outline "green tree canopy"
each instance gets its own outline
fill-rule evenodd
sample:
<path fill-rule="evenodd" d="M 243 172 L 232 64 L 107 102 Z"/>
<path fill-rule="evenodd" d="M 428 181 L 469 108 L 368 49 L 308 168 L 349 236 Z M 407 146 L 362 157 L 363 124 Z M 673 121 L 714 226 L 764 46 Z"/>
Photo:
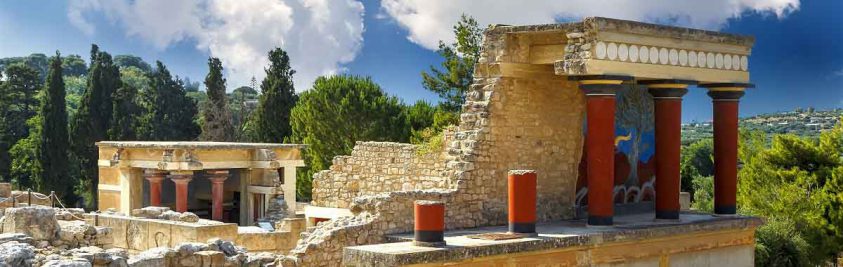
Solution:
<path fill-rule="evenodd" d="M 70 55 L 63 58 L 63 75 L 66 76 L 77 77 L 86 75 L 87 71 L 87 67 L 85 61 L 78 55 Z"/>
<path fill-rule="evenodd" d="M 208 62 L 209 72 L 205 79 L 205 83 L 208 99 L 203 106 L 203 113 L 204 122 L 202 125 L 202 132 L 201 139 L 208 141 L 234 141 L 234 131 L 226 99 L 226 80 L 222 75 L 223 68 L 221 62 L 218 58 L 209 58 Z"/>
<path fill-rule="evenodd" d="M 92 45 L 91 66 L 87 76 L 87 86 L 81 100 L 79 108 L 72 120 L 70 127 L 71 138 L 70 143 L 75 162 L 79 171 L 77 177 L 82 183 L 79 189 L 92 209 L 97 201 L 96 190 L 98 184 L 98 169 L 97 165 L 98 151 L 95 142 L 109 140 L 108 132 L 112 120 L 113 106 L 113 95 L 121 85 L 118 66 L 114 65 L 111 57 L 108 53 L 100 51 L 96 45 Z"/>
<path fill-rule="evenodd" d="M 146 73 L 153 71 L 151 65 L 146 62 L 141 58 L 133 55 L 116 55 L 113 60 L 115 65 L 121 68 L 121 69 L 130 67 L 134 67 Z"/>
<path fill-rule="evenodd" d="M 265 70 L 266 76 L 261 84 L 261 92 L 257 108 L 252 114 L 249 122 L 247 128 L 250 132 L 252 141 L 272 143 L 280 143 L 291 134 L 290 121 L 290 111 L 296 104 L 298 97 L 295 93 L 292 79 L 295 72 L 290 66 L 290 60 L 286 52 L 279 47 L 269 52 L 270 67 Z"/>
<path fill-rule="evenodd" d="M 292 139 L 308 145 L 305 155 L 308 169 L 299 175 L 297 183 L 298 194 L 301 199 L 309 199 L 311 178 L 314 173 L 326 169 L 334 156 L 349 154 L 357 141 L 386 141 L 407 142 L 409 133 L 403 107 L 397 98 L 388 95 L 376 84 L 371 79 L 354 76 L 340 75 L 341 76 L 321 77 L 316 79 L 312 89 L 302 93 L 300 100 L 292 111 L 291 122 L 293 132 Z"/>
<path fill-rule="evenodd" d="M 62 60 L 58 51 L 55 57 L 51 58 L 46 87 L 40 108 L 41 120 L 41 131 L 37 154 L 40 164 L 40 176 L 36 183 L 37 191 L 46 192 L 54 191 L 69 203 L 75 200 L 73 188 L 74 183 L 69 174 L 68 150 L 69 146 L 68 139 L 67 116 L 65 102 L 65 88 L 63 78 Z"/>
<path fill-rule="evenodd" d="M 231 113 L 232 124 L 235 129 L 235 140 L 240 141 L 249 141 L 249 137 L 245 128 L 247 122 L 255 108 L 258 101 L 258 94 L 256 90 L 248 86 L 241 86 L 233 91 L 228 98 L 229 102 L 228 107 Z"/>
<path fill-rule="evenodd" d="M 758 133 L 743 133 L 741 149 L 739 153 L 743 166 L 740 172 L 738 202 L 743 213 L 766 217 L 770 219 L 782 219 L 792 221 L 800 233 L 811 246 L 810 253 L 811 264 L 816 265 L 833 258 L 843 247 L 843 184 L 843 125 L 838 124 L 833 130 L 823 132 L 818 139 L 798 137 L 794 135 L 778 135 L 773 138 L 770 147 L 765 147 L 766 136 Z"/>
<path fill-rule="evenodd" d="M 18 63 L 10 66 L 5 69 L 6 75 L 6 80 L 0 87 L 0 129 L 0 177 L 5 181 L 11 181 L 11 172 L 12 159 L 10 153 L 10 149 L 20 140 L 29 135 L 29 128 L 25 122 L 37 114 L 38 102 L 35 96 L 42 86 L 38 71 L 22 63 Z"/>
<path fill-rule="evenodd" d="M 422 72 L 423 84 L 424 88 L 438 94 L 443 100 L 441 104 L 445 110 L 453 112 L 458 112 L 464 102 L 465 94 L 473 81 L 473 74 L 474 66 L 479 57 L 482 41 L 482 30 L 477 23 L 472 17 L 463 14 L 460 19 L 454 27 L 454 32 L 456 39 L 455 43 L 448 45 L 441 41 L 437 53 L 443 57 L 443 61 L 440 69 L 430 66 L 430 72 Z"/>
<path fill-rule="evenodd" d="M 109 140 L 124 141 L 137 140 L 138 137 L 136 131 L 138 121 L 142 111 L 137 102 L 138 90 L 131 84 L 123 83 L 113 95 L 113 109 L 112 116 L 108 131 Z"/>
<path fill-rule="evenodd" d="M 197 110 L 196 103 L 186 95 L 183 83 L 179 80 L 173 78 L 163 63 L 157 60 L 155 72 L 150 73 L 148 89 L 141 92 L 141 104 L 144 111 L 138 130 L 139 137 L 145 140 L 170 141 L 183 141 L 196 140 L 201 130 L 196 122 Z"/>
<path fill-rule="evenodd" d="M 693 183 L 694 177 L 701 176 L 706 177 L 713 176 L 714 172 L 713 161 L 713 141 L 711 138 L 701 139 L 689 145 L 682 148 L 681 153 L 680 169 L 681 177 L 681 191 L 688 192 L 693 196 L 694 194 L 694 190 Z"/>

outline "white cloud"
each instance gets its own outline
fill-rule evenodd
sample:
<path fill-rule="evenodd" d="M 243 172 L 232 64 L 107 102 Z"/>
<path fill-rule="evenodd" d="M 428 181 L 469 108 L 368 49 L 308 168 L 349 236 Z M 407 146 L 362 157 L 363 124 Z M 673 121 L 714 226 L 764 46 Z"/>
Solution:
<path fill-rule="evenodd" d="M 247 84 L 253 75 L 259 80 L 264 77 L 264 68 L 268 65 L 267 52 L 276 47 L 281 47 L 290 54 L 292 67 L 297 71 L 294 80 L 299 91 L 307 89 L 317 76 L 341 72 L 341 64 L 352 61 L 362 47 L 363 19 L 364 6 L 356 0 L 206 0 L 202 1 L 180 0 L 113 1 L 109 0 L 75 0 L 70 3 L 67 14 L 69 21 L 83 32 L 90 35 L 96 31 L 95 26 L 87 16 L 101 14 L 125 30 L 126 35 L 137 37 L 162 50 L 175 43 L 186 40 L 195 40 L 199 49 L 221 59 L 225 68 L 230 88 Z"/>
<path fill-rule="evenodd" d="M 381 9 L 409 31 L 409 40 L 429 49 L 436 49 L 440 39 L 449 43 L 453 41 L 452 26 L 463 13 L 473 16 L 481 26 L 491 24 L 506 24 L 515 25 L 552 23 L 557 19 L 574 19 L 591 16 L 599 16 L 632 20 L 674 24 L 675 25 L 716 30 L 724 26 L 728 19 L 740 17 L 744 12 L 753 12 L 768 13 L 781 18 L 799 8 L 799 0 L 642 0 L 638 1 L 628 0 L 525 0 L 519 1 L 501 0 L 381 0 Z"/>

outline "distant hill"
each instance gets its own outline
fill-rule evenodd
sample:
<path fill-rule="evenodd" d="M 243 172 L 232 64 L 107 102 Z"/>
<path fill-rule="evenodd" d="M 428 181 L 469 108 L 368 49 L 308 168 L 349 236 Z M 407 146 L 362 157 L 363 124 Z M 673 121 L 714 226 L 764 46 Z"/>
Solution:
<path fill-rule="evenodd" d="M 740 128 L 746 130 L 761 130 L 769 135 L 778 134 L 793 134 L 802 136 L 817 137 L 820 132 L 833 128 L 840 120 L 843 115 L 843 108 L 828 110 L 817 111 L 812 108 L 804 109 L 799 108 L 793 111 L 764 114 L 757 115 L 740 119 Z M 705 138 L 711 138 L 713 134 L 713 130 L 710 121 L 706 122 L 697 122 L 687 123 L 682 125 L 682 144 L 689 144 L 697 140 Z"/>

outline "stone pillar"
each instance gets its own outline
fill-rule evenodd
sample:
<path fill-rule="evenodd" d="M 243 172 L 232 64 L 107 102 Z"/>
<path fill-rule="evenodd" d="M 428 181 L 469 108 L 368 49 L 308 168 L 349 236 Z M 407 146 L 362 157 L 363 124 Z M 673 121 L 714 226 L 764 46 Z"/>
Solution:
<path fill-rule="evenodd" d="M 224 181 L 228 178 L 229 172 L 228 170 L 216 170 L 212 171 L 208 171 L 209 176 L 208 178 L 212 185 L 212 219 L 218 221 L 222 221 L 223 217 L 224 185 Z"/>
<path fill-rule="evenodd" d="M 633 80 L 628 76 L 600 75 L 587 75 L 583 76 L 569 76 L 569 80 L 578 81 L 579 87 L 586 94 L 587 114 L 586 145 L 587 153 L 588 215 L 588 225 L 604 226 L 613 224 L 613 200 L 614 162 L 615 114 L 616 104 L 615 95 L 617 90 L 621 88 L 624 81 Z"/>
<path fill-rule="evenodd" d="M 150 192 L 149 193 L 149 198 L 150 206 L 161 206 L 161 197 L 162 183 L 165 177 L 166 173 L 162 171 L 154 169 L 144 169 L 144 177 L 149 183 Z"/>
<path fill-rule="evenodd" d="M 647 85 L 654 101 L 655 133 L 655 169 L 656 178 L 655 183 L 656 199 L 655 203 L 656 219 L 667 219 L 672 220 L 679 219 L 680 205 L 679 197 L 681 184 L 680 179 L 681 122 L 682 104 L 682 96 L 687 93 L 687 85 L 696 84 L 696 81 L 680 80 L 645 80 L 638 83 Z"/>
<path fill-rule="evenodd" d="M 143 170 L 139 168 L 123 167 L 117 168 L 119 183 L 119 188 L 117 188 L 120 196 L 119 203 L 119 211 L 125 214 L 130 214 L 133 209 L 142 208 L 143 202 Z M 103 201 L 101 197 L 99 201 Z"/>
<path fill-rule="evenodd" d="M 170 174 L 170 179 L 175 183 L 176 203 L 176 211 L 181 212 L 186 212 L 188 207 L 188 183 L 192 180 L 193 176 L 193 171 L 171 171 Z"/>
<path fill-rule="evenodd" d="M 435 201 L 428 201 L 420 200 L 414 202 L 414 239 L 413 244 L 417 246 L 436 247 L 440 247 L 445 245 L 444 236 L 444 222 L 445 208 L 443 202 Z"/>
<path fill-rule="evenodd" d="M 536 233 L 537 176 L 535 170 L 510 170 L 507 177 L 508 183 L 508 231 L 512 233 L 531 234 Z"/>
<path fill-rule="evenodd" d="M 738 112 L 739 100 L 744 94 L 745 88 L 753 88 L 753 84 L 733 83 L 718 83 L 714 84 L 704 84 L 700 86 L 709 89 L 708 95 L 713 99 L 714 155 L 714 213 L 720 215 L 736 215 L 737 170 L 738 156 Z"/>

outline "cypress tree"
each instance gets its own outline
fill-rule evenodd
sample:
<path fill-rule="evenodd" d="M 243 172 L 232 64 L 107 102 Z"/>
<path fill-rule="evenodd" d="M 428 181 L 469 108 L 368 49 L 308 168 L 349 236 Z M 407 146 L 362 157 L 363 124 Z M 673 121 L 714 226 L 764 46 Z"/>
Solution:
<path fill-rule="evenodd" d="M 100 51 L 96 45 L 92 45 L 91 54 L 91 63 L 87 78 L 87 85 L 78 110 L 72 121 L 70 128 L 71 136 L 71 148 L 79 170 L 78 178 L 83 182 L 81 188 L 91 208 L 97 201 L 98 169 L 97 165 L 98 151 L 95 142 L 109 140 L 108 132 L 112 118 L 113 108 L 113 95 L 121 83 L 119 75 L 119 68 L 113 64 L 111 56 L 107 53 Z"/>
<path fill-rule="evenodd" d="M 137 126 L 137 120 L 141 111 L 136 101 L 138 90 L 133 86 L 129 84 L 123 83 L 119 89 L 113 94 L 113 109 L 112 118 L 108 132 L 109 140 L 121 141 L 136 140 L 138 136 L 135 129 Z"/>
<path fill-rule="evenodd" d="M 145 113 L 139 129 L 141 136 L 146 140 L 169 141 L 183 141 L 196 140 L 201 130 L 195 121 L 197 110 L 196 103 L 186 95 L 183 82 L 173 78 L 163 63 L 156 61 L 157 69 L 149 76 L 150 88 L 144 91 L 142 96 Z"/>
<path fill-rule="evenodd" d="M 56 56 L 51 59 L 44 93 L 40 108 L 41 122 L 41 134 L 38 146 L 38 160 L 41 166 L 40 174 L 36 183 L 38 191 L 45 192 L 54 191 L 68 202 L 73 201 L 73 182 L 69 174 L 68 153 L 69 146 L 68 142 L 67 115 L 65 100 L 65 87 L 62 75 L 62 62 L 59 52 L 56 52 Z"/>
<path fill-rule="evenodd" d="M 265 70 L 266 76 L 261 84 L 261 94 L 257 108 L 253 113 L 249 124 L 253 141 L 260 142 L 279 143 L 283 142 L 285 138 L 291 135 L 290 118 L 290 111 L 294 107 L 298 97 L 295 93 L 292 77 L 295 72 L 290 66 L 288 54 L 279 47 L 269 52 L 270 67 Z"/>
<path fill-rule="evenodd" d="M 226 80 L 222 75 L 223 68 L 221 62 L 218 58 L 209 58 L 208 62 L 209 72 L 206 77 L 204 82 L 208 98 L 203 107 L 203 114 L 204 122 L 202 126 L 202 134 L 201 139 L 207 141 L 232 141 L 234 136 L 234 131 L 231 120 L 232 118 L 227 105 L 226 96 Z"/>

